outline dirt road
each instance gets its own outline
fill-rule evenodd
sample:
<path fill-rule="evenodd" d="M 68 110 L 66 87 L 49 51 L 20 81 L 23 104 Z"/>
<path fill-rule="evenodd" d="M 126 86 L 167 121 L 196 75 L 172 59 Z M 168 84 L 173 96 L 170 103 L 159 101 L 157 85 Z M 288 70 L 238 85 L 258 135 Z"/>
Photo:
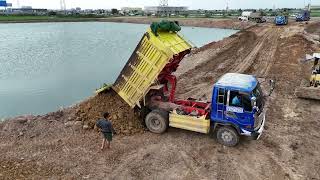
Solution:
<path fill-rule="evenodd" d="M 208 136 L 197 133 L 171 128 L 164 135 L 158 135 L 147 132 L 126 136 L 122 135 L 116 136 L 112 145 L 112 149 L 103 152 L 99 151 L 100 135 L 92 130 L 85 130 L 73 120 L 79 112 L 79 107 L 74 108 L 44 117 L 17 118 L 0 124 L 0 179 L 21 179 L 30 178 L 41 179 L 45 178 L 64 179 L 200 179 L 320 179 L 320 135 L 319 128 L 320 101 L 314 101 L 298 99 L 294 96 L 294 89 L 300 85 L 300 81 L 308 76 L 310 66 L 300 64 L 298 60 L 308 53 L 312 52 L 316 47 L 312 42 L 307 40 L 311 35 L 304 31 L 305 25 L 293 23 L 289 26 L 277 27 L 271 24 L 260 25 L 249 28 L 219 42 L 210 44 L 197 53 L 186 58 L 179 69 L 178 91 L 179 97 L 199 97 L 205 95 L 209 100 L 213 83 L 223 74 L 227 72 L 235 72 L 253 74 L 262 82 L 271 78 L 276 80 L 276 89 L 267 102 L 267 121 L 264 133 L 259 141 L 251 141 L 244 138 L 236 148 L 224 147 Z M 265 91 L 268 86 L 263 82 Z M 92 106 L 92 111 L 99 108 Z M 108 108 L 113 105 L 104 105 Z"/>

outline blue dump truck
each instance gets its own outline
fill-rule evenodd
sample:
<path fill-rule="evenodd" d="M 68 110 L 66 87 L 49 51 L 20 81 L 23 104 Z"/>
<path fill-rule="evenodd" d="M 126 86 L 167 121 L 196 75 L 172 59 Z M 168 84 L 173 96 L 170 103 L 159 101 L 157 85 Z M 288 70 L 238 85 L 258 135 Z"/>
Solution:
<path fill-rule="evenodd" d="M 300 12 L 296 17 L 296 21 L 298 22 L 305 21 L 309 21 L 310 19 L 310 11 L 306 10 L 304 10 Z"/>
<path fill-rule="evenodd" d="M 175 93 L 176 93 L 177 79 L 174 73 L 185 56 L 190 53 L 192 48 L 191 44 L 178 33 L 179 28 L 168 28 L 175 27 L 179 24 L 175 22 L 162 22 L 158 24 L 154 22 L 144 35 L 125 66 L 118 77 L 112 88 L 129 106 L 139 111 L 144 120 L 146 126 L 151 132 L 160 134 L 163 133 L 170 127 L 178 128 L 206 134 L 212 134 L 217 138 L 218 142 L 226 146 L 233 146 L 237 145 L 241 136 L 248 136 L 258 140 L 264 128 L 265 120 L 265 98 L 260 87 L 260 83 L 254 76 L 234 73 L 229 73 L 222 76 L 213 86 L 211 101 L 191 98 L 185 99 L 177 99 Z M 273 89 L 273 85 L 269 94 Z"/>
<path fill-rule="evenodd" d="M 288 23 L 288 16 L 284 15 L 277 15 L 274 20 L 275 25 L 287 25 Z"/>

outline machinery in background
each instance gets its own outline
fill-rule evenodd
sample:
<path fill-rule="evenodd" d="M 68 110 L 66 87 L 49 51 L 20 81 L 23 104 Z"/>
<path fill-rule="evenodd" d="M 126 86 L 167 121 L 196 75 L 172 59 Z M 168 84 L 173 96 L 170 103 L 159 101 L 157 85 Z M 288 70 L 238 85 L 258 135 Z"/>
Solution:
<path fill-rule="evenodd" d="M 281 13 L 280 11 L 276 17 L 275 16 L 274 23 L 276 25 L 287 25 L 289 21 L 289 14 L 287 10 L 283 10 Z"/>
<path fill-rule="evenodd" d="M 320 83 L 320 61 L 319 63 L 320 57 L 320 53 L 315 53 L 312 55 L 306 55 L 306 59 L 302 60 L 303 63 L 309 62 L 313 62 L 313 64 L 309 81 L 309 86 L 304 86 L 297 88 L 295 94 L 300 98 L 311 99 L 320 100 L 320 87 L 319 89 Z"/>
<path fill-rule="evenodd" d="M 274 20 L 275 25 L 287 25 L 288 23 L 288 16 L 282 15 L 277 15 Z"/>
<path fill-rule="evenodd" d="M 262 12 L 256 12 L 258 11 L 253 12 L 249 11 L 246 11 L 242 12 L 242 13 L 240 17 L 238 17 L 238 20 L 243 21 L 253 21 L 258 23 L 262 23 L 266 22 L 266 20 L 264 16 L 263 17 Z"/>
<path fill-rule="evenodd" d="M 298 22 L 305 21 L 309 21 L 310 19 L 310 11 L 308 10 L 302 10 L 296 17 L 296 21 Z"/>

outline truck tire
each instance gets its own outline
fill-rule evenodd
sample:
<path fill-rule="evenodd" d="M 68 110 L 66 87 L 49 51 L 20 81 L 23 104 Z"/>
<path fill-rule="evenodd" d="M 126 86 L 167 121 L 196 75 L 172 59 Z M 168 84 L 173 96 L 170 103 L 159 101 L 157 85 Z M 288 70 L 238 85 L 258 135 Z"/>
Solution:
<path fill-rule="evenodd" d="M 239 142 L 239 136 L 236 130 L 233 128 L 229 126 L 221 126 L 217 131 L 217 139 L 219 143 L 224 145 L 227 146 L 231 147 L 236 146 Z"/>
<path fill-rule="evenodd" d="M 169 123 L 169 113 L 163 110 L 157 109 L 152 111 L 146 116 L 145 121 L 145 123 L 147 127 L 151 132 L 159 134 L 163 133 L 167 130 Z"/>

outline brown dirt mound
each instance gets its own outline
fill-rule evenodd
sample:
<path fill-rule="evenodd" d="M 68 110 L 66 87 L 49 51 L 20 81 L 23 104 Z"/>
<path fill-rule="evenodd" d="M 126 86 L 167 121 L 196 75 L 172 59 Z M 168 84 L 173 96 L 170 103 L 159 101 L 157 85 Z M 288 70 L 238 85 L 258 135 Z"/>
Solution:
<path fill-rule="evenodd" d="M 313 34 L 315 34 L 320 35 L 320 27 L 319 29 L 320 25 L 320 22 L 314 22 L 316 23 L 312 23 L 308 25 L 305 29 L 308 33 Z"/>
<path fill-rule="evenodd" d="M 127 105 L 114 91 L 111 90 L 106 92 L 101 93 L 80 104 L 77 109 L 75 114 L 76 116 L 76 120 L 81 120 L 85 126 L 86 124 L 90 128 L 94 128 L 97 120 L 102 117 L 103 112 L 109 112 L 111 115 L 111 119 L 114 128 L 117 134 L 130 135 L 137 133 L 141 133 L 145 130 L 141 119 L 138 112 L 136 112 Z"/>

